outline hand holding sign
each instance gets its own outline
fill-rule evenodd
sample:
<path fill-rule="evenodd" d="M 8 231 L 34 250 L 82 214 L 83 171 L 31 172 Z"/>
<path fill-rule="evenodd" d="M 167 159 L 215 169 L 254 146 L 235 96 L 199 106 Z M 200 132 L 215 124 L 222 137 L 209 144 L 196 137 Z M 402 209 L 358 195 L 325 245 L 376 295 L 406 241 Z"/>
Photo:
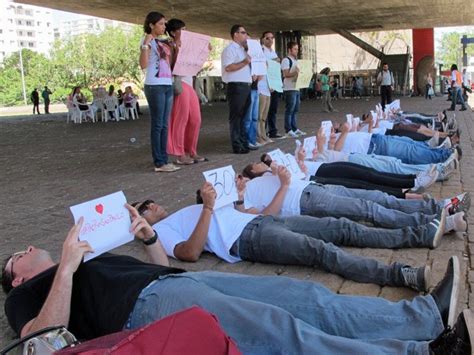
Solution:
<path fill-rule="evenodd" d="M 330 137 L 331 133 L 332 126 L 332 122 L 330 121 L 322 121 L 321 125 L 324 135 L 326 138 L 327 139 L 327 137 Z M 329 147 L 328 146 L 328 145 L 327 141 L 326 141 L 325 148 Z"/>
<path fill-rule="evenodd" d="M 235 172 L 232 165 L 204 172 L 203 173 L 205 180 L 210 183 L 211 187 L 215 190 L 216 195 L 215 202 L 215 208 L 217 209 L 238 200 L 238 196 L 236 187 L 235 182 Z"/>
<path fill-rule="evenodd" d="M 251 58 L 251 71 L 252 75 L 266 75 L 267 71 L 266 58 L 263 52 L 260 42 L 257 40 L 248 39 L 247 42 L 248 49 L 247 53 Z"/>
<path fill-rule="evenodd" d="M 303 146 L 305 150 L 306 154 L 306 159 L 310 160 L 311 159 L 313 158 L 313 151 L 316 147 L 316 136 L 312 136 L 304 139 Z"/>
<path fill-rule="evenodd" d="M 77 223 L 70 230 L 63 244 L 59 268 L 67 274 L 72 274 L 76 271 L 80 264 L 85 254 L 94 252 L 92 248 L 87 241 L 79 241 L 79 234 L 82 228 L 84 222 L 84 218 L 80 217 Z"/>

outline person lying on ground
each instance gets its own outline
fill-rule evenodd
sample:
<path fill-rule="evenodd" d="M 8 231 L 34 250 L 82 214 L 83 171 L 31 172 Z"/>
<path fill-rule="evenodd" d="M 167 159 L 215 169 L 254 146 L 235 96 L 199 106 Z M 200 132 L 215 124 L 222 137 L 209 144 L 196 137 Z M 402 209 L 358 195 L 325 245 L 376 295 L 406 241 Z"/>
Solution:
<path fill-rule="evenodd" d="M 2 270 L 2 285 L 8 293 L 5 303 L 5 310 L 8 321 L 17 334 L 23 336 L 48 326 L 64 325 L 80 339 L 90 339 L 125 329 L 135 329 L 174 313 L 196 305 L 216 315 L 226 333 L 233 339 L 243 353 L 273 354 L 278 353 L 385 353 L 408 354 L 416 353 L 449 354 L 464 354 L 471 351 L 471 337 L 473 317 L 471 311 L 465 310 L 455 319 L 460 282 L 459 260 L 454 256 L 449 259 L 446 274 L 430 294 L 396 302 L 391 302 L 379 297 L 365 297 L 336 294 L 319 284 L 280 276 L 251 276 L 213 272 L 186 272 L 182 269 L 170 268 L 158 235 L 134 209 L 130 208 L 133 221 L 131 230 L 143 243 L 152 263 L 145 263 L 129 256 L 105 254 L 84 263 L 83 256 L 92 249 L 89 244 L 78 239 L 83 220 L 71 229 L 63 245 L 60 262 L 56 264 L 47 251 L 31 247 L 8 258 Z"/>

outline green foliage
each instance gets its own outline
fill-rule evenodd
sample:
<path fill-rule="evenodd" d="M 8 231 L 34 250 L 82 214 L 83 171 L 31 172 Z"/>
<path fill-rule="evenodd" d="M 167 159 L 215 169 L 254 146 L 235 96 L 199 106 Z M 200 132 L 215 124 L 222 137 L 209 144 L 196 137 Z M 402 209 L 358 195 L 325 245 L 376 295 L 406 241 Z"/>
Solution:
<path fill-rule="evenodd" d="M 46 84 L 53 93 L 51 97 L 52 102 L 63 101 L 71 92 L 74 86 L 79 85 L 83 87 L 82 91 L 86 97 L 92 98 L 91 89 L 100 85 L 105 86 L 112 84 L 118 89 L 125 82 L 131 82 L 140 87 L 142 76 L 138 61 L 139 55 L 139 46 L 142 33 L 140 26 L 136 26 L 131 33 L 118 28 L 109 27 L 100 34 L 86 34 L 55 42 L 48 58 L 43 55 L 27 49 L 22 49 L 26 88 L 28 100 L 33 89 L 37 87 L 40 93 Z M 0 67 L 0 105 L 8 106 L 23 103 L 19 53 L 14 53 L 4 60 Z"/>
<path fill-rule="evenodd" d="M 443 33 L 442 37 L 438 42 L 436 57 L 437 61 L 443 64 L 446 71 L 453 64 L 457 64 L 459 68 L 462 63 L 462 48 L 461 39 L 464 34 L 457 32 L 451 32 L 447 33 Z M 471 44 L 467 46 L 466 50 L 468 57 L 474 55 L 474 45 Z M 464 33 L 469 37 L 474 37 L 474 31 L 469 33 Z"/>

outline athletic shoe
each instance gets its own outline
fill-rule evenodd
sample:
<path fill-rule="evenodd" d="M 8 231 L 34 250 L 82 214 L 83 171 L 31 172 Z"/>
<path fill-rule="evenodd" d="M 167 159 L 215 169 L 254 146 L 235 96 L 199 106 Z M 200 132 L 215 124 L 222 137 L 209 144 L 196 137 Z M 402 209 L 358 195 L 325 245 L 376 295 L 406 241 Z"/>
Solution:
<path fill-rule="evenodd" d="M 442 148 L 447 149 L 452 147 L 451 141 L 449 137 L 446 137 L 443 142 L 436 147 L 437 148 Z"/>
<path fill-rule="evenodd" d="M 429 221 L 428 227 L 433 234 L 432 248 L 435 248 L 439 246 L 442 237 L 445 231 L 446 216 L 447 212 L 445 208 L 442 208 L 440 212 L 438 212 L 438 214 L 436 218 L 434 218 L 430 223 Z"/>
<path fill-rule="evenodd" d="M 465 212 L 469 211 L 471 203 L 471 197 L 469 192 L 466 192 L 449 199 L 444 200 L 444 208 L 448 210 L 449 214 L 454 214 L 462 211 Z"/>
<path fill-rule="evenodd" d="M 260 148 L 256 145 L 251 143 L 248 143 L 248 147 L 246 147 L 250 150 L 257 150 Z"/>
<path fill-rule="evenodd" d="M 162 165 L 161 167 L 155 167 L 154 170 L 156 172 L 174 172 L 180 170 L 181 168 L 169 163 L 169 164 Z"/>
<path fill-rule="evenodd" d="M 441 316 L 444 326 L 453 326 L 455 314 L 457 306 L 460 283 L 460 264 L 457 256 L 453 256 L 449 259 L 446 272 L 442 280 L 437 285 L 430 294 L 433 298 Z"/>
<path fill-rule="evenodd" d="M 415 184 L 414 188 L 411 189 L 411 191 L 416 192 L 420 192 L 420 193 L 424 191 L 424 189 L 430 186 L 435 183 L 439 175 L 438 171 L 434 170 L 432 173 L 428 172 L 423 172 L 419 173 L 415 179 Z"/>
<path fill-rule="evenodd" d="M 293 138 L 297 138 L 298 136 L 296 132 L 291 130 L 292 131 L 287 132 L 287 134 L 288 136 Z"/>
<path fill-rule="evenodd" d="M 474 338 L 474 311 L 467 309 L 460 313 L 456 322 L 453 327 L 446 327 L 445 329 L 436 339 L 429 343 L 430 354 L 437 355 L 474 355 L 472 345 Z"/>
<path fill-rule="evenodd" d="M 445 233 L 453 232 L 466 232 L 467 230 L 467 224 L 466 217 L 464 212 L 458 212 L 458 213 L 451 215 L 447 216 L 446 218 Z"/>
<path fill-rule="evenodd" d="M 307 134 L 306 132 L 302 131 L 299 129 L 298 129 L 295 131 L 293 132 L 299 136 L 303 136 Z"/>
<path fill-rule="evenodd" d="M 414 267 L 406 266 L 401 268 L 401 272 L 405 286 L 409 287 L 417 291 L 421 292 L 425 292 L 428 290 L 430 281 L 431 271 L 429 266 L 418 267 Z"/>

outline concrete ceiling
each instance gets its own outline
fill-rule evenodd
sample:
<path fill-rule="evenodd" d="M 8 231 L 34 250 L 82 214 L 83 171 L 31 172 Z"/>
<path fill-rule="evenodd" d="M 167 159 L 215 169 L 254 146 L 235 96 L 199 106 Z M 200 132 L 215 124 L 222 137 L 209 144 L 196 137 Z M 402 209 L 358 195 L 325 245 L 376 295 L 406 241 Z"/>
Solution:
<path fill-rule="evenodd" d="M 148 11 L 159 11 L 169 18 L 175 17 L 184 20 L 189 30 L 226 38 L 231 26 L 236 23 L 244 25 L 246 29 L 254 35 L 259 34 L 265 30 L 281 31 L 300 30 L 316 34 L 331 33 L 331 29 L 338 28 L 353 31 L 362 31 L 440 27 L 451 26 L 474 25 L 474 0 L 367 0 L 363 1 L 345 0 L 283 0 L 237 1 L 227 0 L 159 1 L 142 0 L 138 1 L 121 0 L 20 0 L 19 2 L 61 10 L 107 18 L 141 25 Z"/>

